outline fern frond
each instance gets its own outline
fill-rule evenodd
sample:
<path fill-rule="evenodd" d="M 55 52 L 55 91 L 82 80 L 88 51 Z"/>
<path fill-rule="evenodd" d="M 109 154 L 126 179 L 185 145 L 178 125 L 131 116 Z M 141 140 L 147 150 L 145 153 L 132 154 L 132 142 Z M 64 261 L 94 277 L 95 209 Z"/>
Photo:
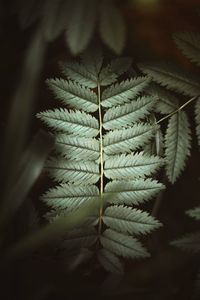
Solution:
<path fill-rule="evenodd" d="M 107 178 L 125 180 L 129 180 L 134 179 L 140 177 L 144 177 L 152 174 L 156 171 L 163 165 L 163 161 L 161 158 L 154 156 L 146 155 L 141 152 L 139 153 L 126 155 L 124 154 L 108 158 L 105 162 L 105 175 Z"/>
<path fill-rule="evenodd" d="M 179 239 L 172 242 L 171 243 L 172 245 L 184 250 L 194 253 L 199 253 L 200 251 L 200 232 L 196 232 L 194 233 L 190 233 L 186 235 L 182 238 Z"/>
<path fill-rule="evenodd" d="M 99 147 L 99 143 L 96 139 L 92 138 L 80 137 L 70 135 L 62 134 L 58 134 L 55 138 L 55 150 L 59 153 L 63 155 L 64 157 L 77 160 L 98 160 L 98 159 L 100 155 Z"/>
<path fill-rule="evenodd" d="M 153 64 L 152 65 L 148 64 L 149 65 L 140 65 L 140 69 L 146 74 L 150 77 L 156 82 L 169 89 L 183 94 L 183 95 L 190 96 L 198 96 L 200 93 L 200 86 L 199 79 L 193 75 L 189 73 L 183 72 L 182 70 L 174 68 L 174 66 Z"/>
<path fill-rule="evenodd" d="M 137 239 L 121 233 L 115 231 L 110 229 L 106 229 L 102 235 L 100 239 L 101 243 L 105 249 L 118 255 L 127 258 L 142 258 L 149 257 L 149 253 L 147 251 Z"/>
<path fill-rule="evenodd" d="M 195 115 L 196 129 L 196 133 L 199 147 L 200 145 L 200 99 L 198 99 L 195 104 Z"/>
<path fill-rule="evenodd" d="M 74 0 L 69 2 L 70 4 L 69 8 L 70 10 L 70 14 L 68 15 L 66 37 L 67 43 L 71 51 L 74 55 L 76 55 L 85 49 L 92 37 L 95 28 L 96 20 L 96 8 L 97 4 L 95 0 L 86 0 L 82 1 L 78 0 Z"/>
<path fill-rule="evenodd" d="M 194 207 L 196 208 L 191 209 L 186 212 L 189 216 L 197 220 L 200 220 L 200 207 Z"/>
<path fill-rule="evenodd" d="M 192 62 L 197 63 L 197 65 L 200 65 L 200 34 L 196 32 L 179 32 L 175 34 L 174 33 L 174 38 L 175 42 L 178 47 L 183 53 L 185 56 L 189 58 Z"/>
<path fill-rule="evenodd" d="M 77 208 L 81 205 L 87 202 L 91 202 L 97 199 L 97 198 L 99 194 L 99 190 L 95 185 L 85 186 L 69 184 L 63 184 L 61 185 L 51 189 L 44 194 L 41 198 L 47 205 L 53 209 L 60 210 L 65 210 L 69 211 L 73 210 Z"/>
<path fill-rule="evenodd" d="M 81 109 L 87 112 L 93 112 L 97 110 L 98 109 L 97 96 L 94 92 L 87 88 L 80 85 L 80 84 L 65 80 L 61 79 L 51 79 L 46 81 L 49 87 L 53 92 L 56 98 L 62 101 L 63 104 L 68 105 L 73 108 Z"/>
<path fill-rule="evenodd" d="M 112 229 L 118 231 L 122 233 L 137 234 L 147 234 L 151 232 L 153 230 L 161 226 L 161 224 L 155 219 L 147 213 L 140 210 L 134 209 L 121 205 L 119 206 L 114 206 L 108 207 L 105 211 L 103 219 L 105 224 Z"/>
<path fill-rule="evenodd" d="M 73 230 L 68 234 L 67 234 L 65 238 L 62 242 L 62 248 L 64 248 L 68 250 L 76 249 L 87 248 L 91 246 L 96 243 L 97 237 L 97 236 L 95 228 L 91 226 L 87 227 L 79 228 Z"/>
<path fill-rule="evenodd" d="M 76 111 L 76 112 L 65 109 L 59 108 L 61 109 L 50 110 L 39 113 L 37 116 L 40 119 L 49 127 L 57 131 L 60 131 L 88 137 L 93 137 L 98 135 L 99 131 L 99 127 L 98 120 L 90 115 L 85 113 L 85 112 Z"/>
<path fill-rule="evenodd" d="M 121 275 L 124 273 L 123 266 L 120 261 L 118 257 L 113 253 L 105 249 L 100 249 L 98 252 L 98 259 L 101 264 L 107 271 Z"/>
<path fill-rule="evenodd" d="M 148 96 L 144 96 L 140 98 L 139 98 L 135 101 L 133 101 L 124 105 L 113 108 L 107 110 L 104 116 L 103 123 L 103 127 L 106 129 L 120 129 L 129 125 L 131 125 L 149 115 L 151 111 L 155 105 L 156 102 L 155 97 Z"/>
<path fill-rule="evenodd" d="M 70 61 L 66 63 L 61 65 L 61 66 L 63 73 L 67 78 L 72 80 L 86 87 L 91 88 L 95 88 L 97 85 L 97 76 L 96 76 L 87 70 L 84 65 L 79 63 L 75 61 Z"/>
<path fill-rule="evenodd" d="M 99 166 L 97 163 L 90 161 L 84 161 L 86 162 L 78 161 L 70 161 L 66 159 L 60 158 L 56 158 L 58 159 L 52 159 L 46 162 L 46 169 L 49 173 L 52 178 L 59 182 L 63 183 L 70 182 L 68 183 L 82 184 L 86 185 L 87 184 L 92 184 L 96 183 L 99 179 L 100 176 L 99 171 Z"/>
<path fill-rule="evenodd" d="M 149 82 L 148 81 L 145 77 L 137 77 L 137 78 L 124 81 L 120 83 L 115 83 L 117 84 L 112 85 L 103 91 L 102 96 L 102 106 L 107 107 L 111 107 L 124 104 L 125 103 L 130 102 L 130 99 L 133 99 L 137 97 L 139 93 L 143 91 L 147 86 Z"/>
<path fill-rule="evenodd" d="M 136 150 L 140 147 L 142 147 L 147 143 L 150 141 L 150 140 L 154 135 L 157 127 L 155 126 L 148 125 L 144 124 L 136 124 L 131 127 L 126 129 L 116 130 L 108 132 L 104 137 L 104 152 L 108 155 L 113 155 L 121 153 L 127 153 Z"/>
<path fill-rule="evenodd" d="M 102 1 L 104 2 L 101 4 L 100 19 L 100 23 L 99 27 L 101 36 L 106 45 L 116 52 L 119 55 L 122 51 L 124 46 L 125 40 L 125 25 L 124 20 L 121 15 L 118 9 L 114 4 L 114 3 L 106 1 Z"/>
<path fill-rule="evenodd" d="M 85 68 L 87 72 L 91 73 L 91 74 L 97 78 L 98 78 L 101 70 L 102 69 L 103 59 L 102 53 L 100 48 L 95 47 L 91 46 L 91 47 L 81 55 L 81 61 Z"/>
<path fill-rule="evenodd" d="M 133 181 L 113 181 L 106 184 L 105 189 L 105 193 L 108 194 L 108 202 L 110 202 L 116 204 L 139 205 L 137 204 L 143 203 L 148 200 L 152 198 L 159 192 L 164 189 L 164 185 L 160 183 L 155 180 L 148 179 L 144 179 L 140 178 L 141 179 L 136 179 Z M 111 193 L 115 193 L 114 197 L 110 198 L 109 199 L 109 194 L 113 194 Z"/>
<path fill-rule="evenodd" d="M 158 85 L 152 83 L 147 90 L 149 92 L 155 97 L 159 100 L 156 103 L 156 104 L 155 108 L 158 113 L 164 114 L 168 114 L 176 110 L 179 106 L 179 102 L 177 98 L 171 93 L 167 91 L 163 88 L 158 86 Z"/>
<path fill-rule="evenodd" d="M 191 132 L 190 127 L 187 116 L 185 112 L 180 111 L 172 116 L 169 121 L 168 126 L 166 133 L 165 140 L 165 147 L 166 167 L 166 171 L 168 178 L 171 183 L 175 182 L 184 168 L 187 157 L 190 155 L 191 139 Z"/>

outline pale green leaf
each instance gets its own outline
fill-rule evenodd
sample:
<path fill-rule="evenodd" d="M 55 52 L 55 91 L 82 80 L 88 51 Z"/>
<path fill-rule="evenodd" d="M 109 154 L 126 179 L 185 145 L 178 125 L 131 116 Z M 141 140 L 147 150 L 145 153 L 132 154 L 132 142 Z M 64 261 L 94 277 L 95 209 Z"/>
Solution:
<path fill-rule="evenodd" d="M 193 75 L 168 64 L 169 65 L 163 64 L 163 65 L 154 63 L 156 64 L 152 64 L 140 65 L 141 70 L 155 81 L 165 87 L 173 91 L 175 91 L 183 94 L 187 96 L 196 96 L 200 94 L 200 85 L 199 78 Z"/>
<path fill-rule="evenodd" d="M 46 162 L 46 169 L 49 173 L 52 178 L 59 182 L 63 183 L 70 182 L 68 183 L 82 184 L 86 185 L 87 184 L 91 184 L 96 183 L 99 179 L 99 165 L 91 161 L 84 161 L 86 162 L 78 161 L 71 161 L 66 159 L 60 158 L 56 158 L 58 159 L 52 159 Z"/>
<path fill-rule="evenodd" d="M 145 179 L 139 178 L 141 179 L 135 179 L 131 181 L 125 180 L 127 181 L 112 181 L 106 184 L 105 188 L 105 192 L 108 197 L 108 202 L 116 204 L 139 205 L 137 204 L 143 203 L 152 198 L 159 192 L 164 189 L 164 185 L 163 184 L 151 179 Z M 114 194 L 112 198 L 108 196 L 111 195 Z"/>
<path fill-rule="evenodd" d="M 193 232 L 195 233 L 190 233 L 179 239 L 172 242 L 171 243 L 172 245 L 177 247 L 183 250 L 185 250 L 194 253 L 200 253 L 200 232 Z"/>
<path fill-rule="evenodd" d="M 165 137 L 165 149 L 166 167 L 166 171 L 168 178 L 171 183 L 175 182 L 185 167 L 186 159 L 190 155 L 191 141 L 191 132 L 189 122 L 186 113 L 181 111 L 172 116 L 169 121 Z"/>
<path fill-rule="evenodd" d="M 47 126 L 57 131 L 61 131 L 63 132 L 70 133 L 87 137 L 93 137 L 98 135 L 99 131 L 99 127 L 98 120 L 90 115 L 85 113 L 85 112 L 76 111 L 76 112 L 65 109 L 59 108 L 61 109 L 49 110 L 45 111 L 38 114 L 37 113 L 37 117 L 43 121 Z"/>
<path fill-rule="evenodd" d="M 149 253 L 147 251 L 138 240 L 132 237 L 115 231 L 110 229 L 106 229 L 100 239 L 100 240 L 102 244 L 105 249 L 118 255 L 127 258 L 142 258 L 149 257 Z"/>
<path fill-rule="evenodd" d="M 96 201 L 99 194 L 99 190 L 98 189 L 95 185 L 85 186 L 69 184 L 63 184 L 51 189 L 44 194 L 41 198 L 47 205 L 53 209 L 60 210 L 65 210 L 69 211 L 73 210 L 77 208 L 81 205 L 86 203 L 86 202 L 90 203 L 92 201 Z"/>
<path fill-rule="evenodd" d="M 196 208 L 191 209 L 186 212 L 189 216 L 197 220 L 200 220 L 200 207 L 194 207 Z"/>
<path fill-rule="evenodd" d="M 76 55 L 77 54 L 84 50 L 87 46 L 91 39 L 95 28 L 96 18 L 96 8 L 97 4 L 95 0 L 73 0 L 69 1 L 69 9 L 70 11 L 67 22 L 68 28 L 67 26 L 66 37 L 67 43 L 72 53 Z"/>
<path fill-rule="evenodd" d="M 97 76 L 96 76 L 87 70 L 84 65 L 79 63 L 75 61 L 69 61 L 66 63 L 61 65 L 63 73 L 67 78 L 72 80 L 80 84 L 89 88 L 95 88 L 97 85 L 97 80 L 98 82 Z"/>
<path fill-rule="evenodd" d="M 100 249 L 98 252 L 98 259 L 101 265 L 109 272 L 110 272 L 122 275 L 124 273 L 123 266 L 119 259 L 116 255 L 109 251 L 105 249 Z"/>
<path fill-rule="evenodd" d="M 136 124 L 131 127 L 126 129 L 116 130 L 108 132 L 104 137 L 103 143 L 104 145 L 104 152 L 108 155 L 113 155 L 121 153 L 130 152 L 139 148 L 143 146 L 150 141 L 150 140 L 155 134 L 157 127 L 146 124 Z"/>
<path fill-rule="evenodd" d="M 155 97 L 149 96 L 144 96 L 142 97 L 137 99 L 137 101 L 132 101 L 129 103 L 107 110 L 104 116 L 103 121 L 103 127 L 106 129 L 120 129 L 129 125 L 131 125 L 149 115 L 151 111 L 155 105 L 156 101 Z"/>
<path fill-rule="evenodd" d="M 130 102 L 130 100 L 135 99 L 139 94 L 141 92 L 146 88 L 149 82 L 146 77 L 139 77 L 132 79 L 128 79 L 119 83 L 112 85 L 103 91 L 102 96 L 102 106 L 107 107 L 111 107 L 124 104 L 125 103 Z"/>
<path fill-rule="evenodd" d="M 49 87 L 53 92 L 56 98 L 62 101 L 63 104 L 71 106 L 73 108 L 81 109 L 87 112 L 93 112 L 97 110 L 98 108 L 97 96 L 94 92 L 87 88 L 80 85 L 80 84 L 65 80 L 61 79 L 51 79 L 46 81 Z"/>
<path fill-rule="evenodd" d="M 105 161 L 105 175 L 107 178 L 125 180 L 129 180 L 150 175 L 151 175 L 157 171 L 163 164 L 163 160 L 159 157 L 155 156 L 146 155 L 141 152 L 139 153 L 126 155 L 124 154 L 113 156 L 109 158 Z"/>
<path fill-rule="evenodd" d="M 104 215 L 103 220 L 106 225 L 112 229 L 123 233 L 128 233 L 132 235 L 137 234 L 147 234 L 161 226 L 161 224 L 154 218 L 147 213 L 140 210 L 134 209 L 121 205 L 119 206 L 111 206 L 106 209 Z"/>
<path fill-rule="evenodd" d="M 100 17 L 100 22 L 99 26 L 100 34 L 104 43 L 111 49 L 116 53 L 119 54 L 122 52 L 125 42 L 126 35 L 125 28 L 125 23 L 123 18 L 119 10 L 115 4 L 110 1 L 105 1 L 101 4 Z"/>
<path fill-rule="evenodd" d="M 196 32 L 179 32 L 175 34 L 174 33 L 174 38 L 175 42 L 178 47 L 183 53 L 186 56 L 193 62 L 197 63 L 197 65 L 200 65 L 200 33 Z"/>
<path fill-rule="evenodd" d="M 96 139 L 76 136 L 63 134 L 60 134 L 55 136 L 55 150 L 63 155 L 64 157 L 77 160 L 98 160 L 98 159 L 100 155 L 99 147 L 99 143 Z"/>

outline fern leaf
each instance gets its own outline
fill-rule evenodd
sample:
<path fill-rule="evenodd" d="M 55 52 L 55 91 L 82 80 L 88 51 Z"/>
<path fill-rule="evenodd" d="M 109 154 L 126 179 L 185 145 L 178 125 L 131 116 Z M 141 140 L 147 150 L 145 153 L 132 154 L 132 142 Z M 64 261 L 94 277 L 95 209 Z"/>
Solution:
<path fill-rule="evenodd" d="M 100 32 L 102 39 L 106 45 L 116 53 L 119 54 L 122 52 L 125 42 L 125 25 L 124 20 L 121 15 L 120 12 L 114 3 L 106 1 L 103 1 L 102 6 L 101 4 L 100 19 Z"/>
<path fill-rule="evenodd" d="M 196 32 L 180 32 L 175 34 L 174 33 L 174 38 L 175 42 L 178 47 L 183 53 L 186 56 L 193 62 L 197 63 L 197 65 L 200 65 L 200 34 Z"/>
<path fill-rule="evenodd" d="M 81 55 L 81 59 L 82 63 L 87 71 L 97 78 L 98 78 L 99 75 L 102 68 L 103 60 L 102 52 L 100 48 L 98 47 L 90 46 L 91 47 Z"/>
<path fill-rule="evenodd" d="M 86 113 L 78 111 L 74 112 L 75 111 L 69 111 L 66 109 L 57 109 L 53 110 L 50 110 L 37 114 L 37 117 L 43 121 L 46 125 L 55 130 L 82 136 L 89 137 L 93 137 L 98 135 L 99 131 L 99 125 L 97 119 Z"/>
<path fill-rule="evenodd" d="M 110 229 L 106 229 L 100 239 L 102 244 L 105 249 L 118 255 L 127 258 L 142 258 L 149 257 L 149 253 L 147 251 L 138 240 L 134 238 L 124 234 L 116 232 L 116 231 Z"/>
<path fill-rule="evenodd" d="M 200 146 L 200 99 L 198 99 L 195 104 L 195 113 L 196 129 L 196 133 L 198 141 L 198 145 Z"/>
<path fill-rule="evenodd" d="M 64 157 L 77 160 L 98 160 L 98 159 L 100 155 L 99 146 L 99 142 L 96 140 L 92 138 L 79 137 L 71 135 L 61 134 L 60 134 L 56 136 L 55 143 L 55 150 L 59 153 L 61 153 Z"/>
<path fill-rule="evenodd" d="M 186 212 L 189 216 L 197 220 L 200 220 L 200 207 L 194 207 L 196 208 L 191 209 Z"/>
<path fill-rule="evenodd" d="M 121 105 L 127 102 L 130 102 L 130 99 L 133 99 L 137 97 L 139 93 L 143 91 L 148 84 L 148 80 L 144 77 L 137 77 L 137 78 L 124 81 L 120 83 L 115 83 L 117 84 L 112 85 L 103 91 L 102 96 L 102 106 L 107 107 L 112 107 L 117 105 Z"/>
<path fill-rule="evenodd" d="M 61 66 L 63 73 L 67 78 L 72 80 L 86 87 L 91 88 L 95 88 L 97 85 L 97 76 L 94 75 L 86 69 L 84 65 L 79 63 L 75 61 L 70 61 L 66 63 L 61 65 Z"/>
<path fill-rule="evenodd" d="M 132 127 L 127 129 L 117 130 L 111 131 L 104 136 L 104 152 L 108 155 L 113 155 L 126 152 L 130 152 L 134 150 L 136 150 L 140 147 L 144 146 L 155 134 L 156 128 L 158 127 L 144 124 L 137 124 Z"/>
<path fill-rule="evenodd" d="M 141 152 L 139 153 L 126 155 L 124 154 L 108 158 L 105 162 L 105 176 L 108 178 L 114 179 L 129 180 L 134 179 L 140 177 L 144 177 L 152 174 L 156 171 L 162 166 L 163 162 L 163 160 L 158 157 L 154 156 L 145 155 Z"/>
<path fill-rule="evenodd" d="M 49 87 L 53 92 L 57 99 L 61 100 L 65 105 L 69 105 L 73 108 L 81 109 L 87 112 L 93 112 L 97 110 L 98 109 L 97 98 L 96 94 L 92 91 L 89 89 L 71 81 L 67 81 L 62 79 L 51 79 L 46 81 Z"/>
<path fill-rule="evenodd" d="M 164 185 L 160 183 L 155 180 L 148 179 L 144 179 L 140 178 L 141 179 L 136 179 L 133 181 L 113 181 L 106 184 L 105 188 L 105 192 L 108 196 L 108 202 L 116 204 L 139 205 L 137 204 L 143 203 L 152 198 L 159 192 L 164 189 Z M 113 194 L 111 193 L 115 193 L 114 197 L 109 197 L 109 194 Z"/>
<path fill-rule="evenodd" d="M 196 232 L 194 233 L 190 233 L 185 236 L 184 237 L 179 239 L 172 242 L 170 243 L 173 245 L 181 249 L 194 253 L 199 253 L 200 251 L 200 232 Z"/>
<path fill-rule="evenodd" d="M 126 127 L 127 125 L 131 125 L 149 115 L 154 106 L 156 102 L 154 97 L 148 96 L 150 97 L 145 97 L 138 98 L 137 101 L 133 101 L 122 106 L 118 106 L 118 107 L 107 110 L 104 116 L 103 121 L 103 127 L 108 130 L 113 129 L 121 129 L 122 127 Z"/>
<path fill-rule="evenodd" d="M 97 236 L 95 228 L 91 226 L 91 227 L 78 228 L 71 231 L 62 242 L 62 248 L 64 248 L 68 250 L 84 248 L 87 248 L 93 245 L 96 241 L 97 240 Z"/>
<path fill-rule="evenodd" d="M 177 179 L 184 168 L 186 160 L 190 153 L 191 141 L 191 132 L 188 120 L 186 113 L 181 111 L 170 118 L 167 129 L 165 139 L 165 147 L 166 167 L 166 171 L 168 178 L 171 183 L 174 183 Z"/>
<path fill-rule="evenodd" d="M 69 211 L 73 210 L 77 208 L 81 205 L 86 203 L 87 202 L 96 201 L 97 198 L 99 194 L 99 192 L 98 188 L 94 185 L 87 186 L 83 186 L 79 185 L 80 186 L 65 184 L 61 185 L 51 189 L 44 194 L 41 198 L 47 205 L 53 209 L 59 210 L 65 210 Z"/>
<path fill-rule="evenodd" d="M 66 37 L 67 43 L 72 53 L 76 55 L 84 50 L 87 46 L 91 38 L 95 28 L 96 18 L 96 1 L 94 0 L 74 0 L 69 2 L 69 5 L 70 13 L 68 17 L 67 23 L 68 27 L 66 33 Z"/>
<path fill-rule="evenodd" d="M 111 206 L 106 209 L 104 215 L 103 219 L 105 224 L 112 229 L 118 231 L 122 233 L 128 233 L 132 235 L 135 234 L 147 234 L 151 232 L 153 230 L 161 226 L 161 224 L 155 219 L 147 213 L 140 210 L 134 209 L 121 205 L 119 206 Z"/>
<path fill-rule="evenodd" d="M 132 63 L 132 60 L 129 58 L 123 58 L 119 57 L 121 58 L 117 58 L 111 61 L 112 62 L 102 69 L 99 75 L 99 82 L 101 86 L 109 85 L 117 81 L 118 77 L 129 69 Z"/>
<path fill-rule="evenodd" d="M 177 98 L 171 93 L 167 91 L 163 88 L 158 86 L 159 85 L 151 84 L 148 89 L 148 93 L 149 92 L 155 97 L 157 97 L 158 101 L 157 100 L 155 108 L 158 113 L 164 114 L 168 114 L 177 109 L 179 105 L 179 102 Z"/>
<path fill-rule="evenodd" d="M 46 169 L 49 173 L 52 178 L 59 182 L 63 183 L 70 182 L 68 183 L 82 184 L 86 185 L 87 184 L 91 184 L 96 183 L 99 179 L 99 165 L 91 161 L 84 162 L 80 161 L 71 161 L 61 158 L 57 158 L 59 159 L 54 159 L 47 161 L 46 165 Z"/>
<path fill-rule="evenodd" d="M 168 65 L 163 65 L 153 64 L 151 65 L 140 65 L 140 69 L 146 74 L 150 77 L 156 82 L 169 89 L 183 94 L 183 95 L 190 96 L 196 96 L 200 94 L 200 86 L 199 79 L 194 76 L 192 76 L 192 74 L 184 72 L 181 70 Z"/>
<path fill-rule="evenodd" d="M 121 275 L 124 273 L 123 266 L 120 261 L 118 257 L 116 255 L 109 251 L 105 249 L 100 249 L 98 253 L 98 259 L 102 266 L 109 272 L 110 272 Z"/>

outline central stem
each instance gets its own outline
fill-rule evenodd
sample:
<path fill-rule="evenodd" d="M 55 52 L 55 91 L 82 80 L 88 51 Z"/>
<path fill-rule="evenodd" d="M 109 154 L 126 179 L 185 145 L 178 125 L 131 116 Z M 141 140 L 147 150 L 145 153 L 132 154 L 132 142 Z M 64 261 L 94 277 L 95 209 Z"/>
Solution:
<path fill-rule="evenodd" d="M 100 236 L 102 227 L 103 207 L 103 184 L 104 186 L 103 180 L 104 172 L 104 168 L 103 163 L 104 165 L 103 154 L 103 126 L 102 117 L 101 98 L 101 93 L 99 81 L 98 82 L 97 89 L 98 97 L 99 115 L 99 130 L 100 148 L 100 201 L 99 216 L 99 220 L 98 233 Z"/>

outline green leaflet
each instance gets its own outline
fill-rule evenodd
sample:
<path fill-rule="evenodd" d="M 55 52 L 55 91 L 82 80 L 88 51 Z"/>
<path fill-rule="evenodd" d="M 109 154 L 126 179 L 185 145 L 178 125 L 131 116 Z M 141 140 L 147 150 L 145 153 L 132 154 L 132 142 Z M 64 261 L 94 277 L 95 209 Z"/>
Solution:
<path fill-rule="evenodd" d="M 187 157 L 190 155 L 191 139 L 191 132 L 187 116 L 185 112 L 181 111 L 171 117 L 169 121 L 168 126 L 165 137 L 165 149 L 166 167 L 166 171 L 168 178 L 171 183 L 174 183 L 177 179 L 184 168 Z"/>
<path fill-rule="evenodd" d="M 130 99 L 133 99 L 137 97 L 139 93 L 143 91 L 147 85 L 148 83 L 147 79 L 144 77 L 138 77 L 135 79 L 129 79 L 120 83 L 115 83 L 117 84 L 112 85 L 102 92 L 102 106 L 107 107 L 112 107 L 117 105 L 121 105 L 127 102 L 130 102 Z"/>
<path fill-rule="evenodd" d="M 105 249 L 118 255 L 127 258 L 142 258 L 149 257 L 149 253 L 146 250 L 138 240 L 132 237 L 115 231 L 110 229 L 106 229 L 100 239 L 102 244 Z"/>
<path fill-rule="evenodd" d="M 97 97 L 95 93 L 89 89 L 80 85 L 80 84 L 65 80 L 61 79 L 49 79 L 51 80 L 47 80 L 47 83 L 50 88 L 54 93 L 56 97 L 64 103 L 74 108 L 81 109 L 82 109 L 87 112 L 93 112 L 97 110 L 98 108 Z"/>
<path fill-rule="evenodd" d="M 197 220 L 200 220 L 200 207 L 194 207 L 196 208 L 191 209 L 186 212 L 189 216 Z"/>
<path fill-rule="evenodd" d="M 109 64 L 101 70 L 100 74 L 99 75 L 99 81 L 102 86 L 110 85 L 118 80 L 118 76 L 123 74 L 124 73 L 130 68 L 132 63 L 132 59 L 124 57 L 118 57 L 120 58 L 113 59 L 110 64 Z"/>
<path fill-rule="evenodd" d="M 76 55 L 85 49 L 92 37 L 95 28 L 96 18 L 96 8 L 97 4 L 95 0 L 70 0 L 69 2 L 69 6 L 70 14 L 68 15 L 66 37 L 67 43 L 71 51 L 74 55 Z"/>
<path fill-rule="evenodd" d="M 200 232 L 193 232 L 195 233 L 190 233 L 179 239 L 172 242 L 170 243 L 173 245 L 184 250 L 194 253 L 199 253 L 200 251 Z"/>
<path fill-rule="evenodd" d="M 84 203 L 92 201 L 95 201 L 99 194 L 99 190 L 98 189 L 95 185 L 85 186 L 78 185 L 78 186 L 71 184 L 63 184 L 55 188 L 51 189 L 42 196 L 41 199 L 50 207 L 54 209 L 68 210 L 72 210 L 77 208 Z"/>
<path fill-rule="evenodd" d="M 112 2 L 104 1 L 103 1 L 101 5 L 100 18 L 100 28 L 99 28 L 102 39 L 105 43 L 108 46 L 118 54 L 122 52 L 124 46 L 125 40 L 125 25 L 124 20 L 121 15 L 119 10 L 118 9 Z"/>
<path fill-rule="evenodd" d="M 97 77 L 86 69 L 83 64 L 81 64 L 75 61 L 70 61 L 66 63 L 61 65 L 63 73 L 66 77 L 80 84 L 89 88 L 95 88 L 97 85 Z"/>
<path fill-rule="evenodd" d="M 177 98 L 171 93 L 167 91 L 163 88 L 158 86 L 158 85 L 151 83 L 148 89 L 148 90 L 152 95 L 158 99 L 155 107 L 157 112 L 163 114 L 168 114 L 176 110 L 179 106 L 179 102 Z"/>
<path fill-rule="evenodd" d="M 111 131 L 104 136 L 104 150 L 107 155 L 115 155 L 115 154 L 131 152 L 131 151 L 136 150 L 140 147 L 144 146 L 151 139 L 155 133 L 157 127 L 155 126 L 148 125 L 144 124 L 137 124 L 132 127 L 127 129 L 117 130 Z"/>
<path fill-rule="evenodd" d="M 43 121 L 46 125 L 53 129 L 57 131 L 60 131 L 68 133 L 72 133 L 76 135 L 80 135 L 88 137 L 93 137 L 98 135 L 99 131 L 99 125 L 97 119 L 86 113 L 78 111 L 74 112 L 75 111 L 69 111 L 65 109 L 56 109 L 54 110 L 50 110 L 37 114 L 37 117 Z"/>
<path fill-rule="evenodd" d="M 122 106 L 118 106 L 118 107 L 107 110 L 104 116 L 103 123 L 103 127 L 108 130 L 113 129 L 120 129 L 129 125 L 131 125 L 149 115 L 153 108 L 155 104 L 155 98 L 150 96 L 149 97 L 145 96 L 144 97 L 138 98 L 137 101 L 133 101 Z"/>
<path fill-rule="evenodd" d="M 68 250 L 77 249 L 75 250 L 82 248 L 87 248 L 91 246 L 95 243 L 97 238 L 96 231 L 94 227 L 91 226 L 89 227 L 78 228 L 73 230 L 68 234 L 67 234 L 65 238 L 62 242 L 62 247 L 67 249 Z"/>
<path fill-rule="evenodd" d="M 178 47 L 183 53 L 186 57 L 187 57 L 193 62 L 197 63 L 197 65 L 200 65 L 200 33 L 194 32 L 179 32 L 175 34 L 174 33 L 174 38 L 175 42 Z"/>
<path fill-rule="evenodd" d="M 141 210 L 133 209 L 131 207 L 127 207 L 122 205 L 118 206 L 113 206 L 109 207 L 105 210 L 104 217 L 103 219 L 105 224 L 112 229 L 118 231 L 122 233 L 137 234 L 146 234 L 159 227 L 160 227 L 161 224 L 146 212 L 142 212 Z"/>
<path fill-rule="evenodd" d="M 70 135 L 62 134 L 58 134 L 57 136 L 56 134 L 55 145 L 55 150 L 63 155 L 64 157 L 76 160 L 98 160 L 100 155 L 99 152 L 99 143 L 96 139 L 83 137 L 79 137 Z"/>
<path fill-rule="evenodd" d="M 200 145 L 200 100 L 199 98 L 196 102 L 195 107 L 195 115 L 196 127 L 196 131 L 198 142 L 199 147 Z"/>
<path fill-rule="evenodd" d="M 121 275 L 124 273 L 123 266 L 120 261 L 118 257 L 116 255 L 109 251 L 105 249 L 100 249 L 98 253 L 98 259 L 102 266 L 103 265 L 107 271 Z"/>
<path fill-rule="evenodd" d="M 189 73 L 183 72 L 182 70 L 178 69 L 177 69 L 173 66 L 157 64 L 151 64 L 153 65 L 147 64 L 149 65 L 140 65 L 140 69 L 142 70 L 144 74 L 146 74 L 156 82 L 169 89 L 173 91 L 175 91 L 187 96 L 196 96 L 200 94 L 200 86 L 199 79 L 193 75 Z"/>
<path fill-rule="evenodd" d="M 65 183 L 67 182 L 79 184 L 91 184 L 96 183 L 99 179 L 100 174 L 99 173 L 99 168 L 98 164 L 91 161 L 86 162 L 78 161 L 71 161 L 61 158 L 57 158 L 59 159 L 54 159 L 47 161 L 46 165 L 46 169 L 49 173 L 52 178 L 59 182 Z"/>
<path fill-rule="evenodd" d="M 115 193 L 114 197 L 110 199 L 108 196 L 108 202 L 110 202 L 116 204 L 118 204 L 137 205 L 146 201 L 150 199 L 155 196 L 158 192 L 164 189 L 164 185 L 160 183 L 155 180 L 139 178 L 140 179 L 135 179 L 131 181 L 113 181 L 106 184 L 105 189 L 105 193 L 109 195 L 109 193 Z"/>
<path fill-rule="evenodd" d="M 137 154 L 132 154 L 126 155 L 124 154 L 116 156 L 109 158 L 105 161 L 105 175 L 107 178 L 123 180 L 127 180 L 134 179 L 139 177 L 143 177 L 151 175 L 154 173 L 162 166 L 163 162 L 159 157 L 146 155 L 142 153 L 135 153 Z"/>

